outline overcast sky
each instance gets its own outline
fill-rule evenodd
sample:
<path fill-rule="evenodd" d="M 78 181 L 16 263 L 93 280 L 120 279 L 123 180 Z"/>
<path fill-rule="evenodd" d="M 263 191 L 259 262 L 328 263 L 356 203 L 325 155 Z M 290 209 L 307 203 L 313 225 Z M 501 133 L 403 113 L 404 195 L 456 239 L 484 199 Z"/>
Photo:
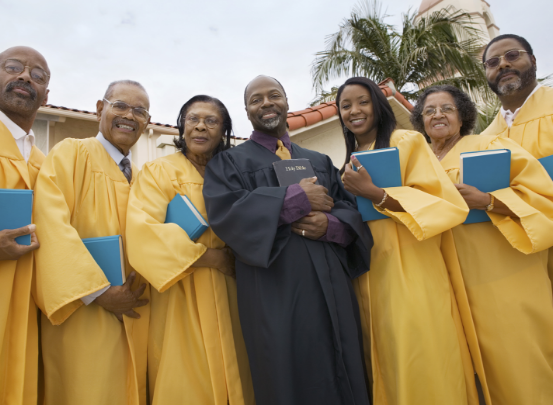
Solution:
<path fill-rule="evenodd" d="M 196 94 L 207 94 L 220 98 L 230 110 L 237 136 L 249 136 L 251 129 L 244 110 L 243 93 L 245 85 L 258 74 L 276 77 L 285 86 L 291 111 L 304 109 L 315 96 L 311 81 L 310 68 L 317 51 L 325 50 L 325 37 L 337 31 L 341 21 L 349 16 L 358 0 L 291 0 L 269 1 L 236 0 L 172 1 L 130 1 L 98 0 L 91 2 L 68 0 L 0 0 L 0 51 L 17 44 L 35 47 L 47 58 L 52 74 L 49 100 L 51 104 L 92 111 L 111 80 L 133 79 L 142 83 L 150 94 L 152 121 L 175 125 L 177 113 L 184 102 Z M 487 0 L 502 33 L 514 33 L 526 37 L 533 46 L 538 62 L 538 76 L 553 73 L 553 55 L 549 34 L 553 4 L 552 0 Z M 394 0 L 383 3 L 392 24 L 400 23 L 401 14 L 411 8 L 418 9 L 421 1 L 407 0 Z"/>

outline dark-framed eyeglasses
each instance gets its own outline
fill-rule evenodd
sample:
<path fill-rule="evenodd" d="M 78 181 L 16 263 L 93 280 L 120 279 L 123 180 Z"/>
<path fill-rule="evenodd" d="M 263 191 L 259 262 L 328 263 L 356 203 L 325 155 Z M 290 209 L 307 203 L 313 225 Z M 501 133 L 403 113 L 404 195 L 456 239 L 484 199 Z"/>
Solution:
<path fill-rule="evenodd" d="M 112 102 L 104 98 L 103 101 L 107 102 L 111 107 L 113 113 L 118 116 L 122 116 L 126 115 L 131 108 L 133 116 L 139 121 L 142 122 L 147 122 L 150 117 L 149 111 L 142 107 L 134 107 L 122 101 L 118 100 Z"/>
<path fill-rule="evenodd" d="M 457 109 L 455 106 L 451 105 L 444 105 L 439 107 L 433 108 L 435 107 L 429 107 L 423 110 L 422 114 L 427 117 L 434 116 L 438 111 L 439 110 L 443 114 L 453 114 Z"/>
<path fill-rule="evenodd" d="M 484 67 L 492 69 L 498 67 L 500 63 L 503 58 L 510 63 L 515 61 L 519 59 L 522 55 L 522 53 L 528 53 L 528 51 L 522 50 L 509 50 L 502 56 L 497 56 L 490 58 L 484 62 Z"/>
<path fill-rule="evenodd" d="M 33 81 L 39 84 L 43 85 L 48 83 L 50 75 L 46 71 L 39 67 L 31 67 L 26 65 L 22 62 L 16 59 L 7 59 L 3 64 L 4 70 L 9 74 L 14 75 L 18 75 L 22 73 L 26 69 L 24 68 L 29 68 L 30 76 Z"/>
<path fill-rule="evenodd" d="M 217 127 L 220 123 L 218 119 L 213 117 L 205 117 L 207 118 L 203 118 L 204 123 L 208 128 L 213 129 Z M 198 125 L 200 122 L 201 118 L 194 115 L 190 115 L 186 116 L 185 122 L 194 127 Z"/>

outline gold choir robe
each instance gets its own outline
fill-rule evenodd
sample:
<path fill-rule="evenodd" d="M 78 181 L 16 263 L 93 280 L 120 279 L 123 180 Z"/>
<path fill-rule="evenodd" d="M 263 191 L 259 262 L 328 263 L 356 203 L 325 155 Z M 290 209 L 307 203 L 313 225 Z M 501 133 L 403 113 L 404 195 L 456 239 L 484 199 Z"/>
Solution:
<path fill-rule="evenodd" d="M 510 129 L 502 116 L 499 112 L 495 119 L 490 125 L 482 134 L 485 135 L 498 135 L 509 138 L 516 142 L 538 159 L 548 156 L 553 155 L 553 87 L 542 86 L 527 100 L 518 113 Z M 550 249 L 548 255 L 548 270 L 550 279 L 553 284 L 553 249 Z"/>
<path fill-rule="evenodd" d="M 385 188 L 389 196 L 399 201 L 406 212 L 380 211 L 391 218 L 367 222 L 375 239 L 371 254 L 371 267 L 369 272 L 359 277 L 354 283 L 360 306 L 366 356 L 366 361 L 372 361 L 374 405 L 406 405 L 437 404 L 460 405 L 478 403 L 473 369 L 453 289 L 464 287 L 452 285 L 448 271 L 452 271 L 447 264 L 453 257 L 443 255 L 444 245 L 451 246 L 452 240 L 449 229 L 463 222 L 469 210 L 463 199 L 449 180 L 421 134 L 413 131 L 396 130 L 391 136 L 390 147 L 398 147 L 403 187 Z M 462 284 L 462 277 L 457 274 L 455 278 Z"/>
<path fill-rule="evenodd" d="M 41 244 L 40 253 L 36 255 L 36 301 L 42 312 L 42 348 L 45 384 L 45 405 L 96 405 L 100 404 L 137 405 L 146 403 L 146 358 L 149 306 L 136 308 L 142 319 L 134 319 L 124 316 L 124 323 L 119 322 L 116 316 L 93 302 L 86 307 L 80 299 L 110 284 L 80 239 L 125 234 L 126 213 L 130 186 L 120 169 L 96 137 L 81 140 L 66 139 L 56 146 L 45 160 L 37 181 L 35 213 L 38 237 Z M 145 281 L 138 275 L 133 289 Z M 127 276 L 132 270 L 127 261 L 126 270 Z M 133 177 L 138 169 L 133 165 Z M 142 297 L 148 299 L 148 289 Z"/>
<path fill-rule="evenodd" d="M 34 252 L 29 252 L 18 260 L 0 261 L 0 405 L 33 405 L 37 403 L 38 358 L 38 331 L 36 306 L 31 296 Z M 34 145 L 27 163 L 22 156 L 13 136 L 2 122 L 0 122 L 0 188 L 7 189 L 33 189 L 41 165 L 44 160 L 44 154 Z"/>
<path fill-rule="evenodd" d="M 511 187 L 491 193 L 520 217 L 516 219 L 494 213 L 487 213 L 492 221 L 454 227 L 453 234 L 478 339 L 479 351 L 483 359 L 485 378 L 480 378 L 483 384 L 487 383 L 491 399 L 488 405 L 553 404 L 553 298 L 547 274 L 547 248 L 553 245 L 553 183 L 543 167 L 526 151 L 513 141 L 497 136 L 475 135 L 463 137 L 445 157 L 441 163 L 453 183 L 460 183 L 460 153 L 472 151 L 511 149 Z"/>
<path fill-rule="evenodd" d="M 204 179 L 184 155 L 179 152 L 146 164 L 138 176 L 129 200 L 127 241 L 129 261 L 151 284 L 151 315 L 148 350 L 150 394 L 154 405 L 176 404 L 229 405 L 254 404 L 254 399 L 251 378 L 246 350 L 239 322 L 235 280 L 212 268 L 192 268 L 192 264 L 203 255 L 207 248 L 221 248 L 226 246 L 209 227 L 196 242 L 192 241 L 183 229 L 176 224 L 164 224 L 167 206 L 177 194 L 186 195 L 203 216 L 207 218 L 202 192 Z"/>

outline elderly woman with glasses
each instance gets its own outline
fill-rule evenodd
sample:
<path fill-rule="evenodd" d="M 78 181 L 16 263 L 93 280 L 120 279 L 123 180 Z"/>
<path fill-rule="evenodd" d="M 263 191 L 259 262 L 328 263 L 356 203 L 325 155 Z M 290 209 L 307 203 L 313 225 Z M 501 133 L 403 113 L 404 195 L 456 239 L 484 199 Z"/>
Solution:
<path fill-rule="evenodd" d="M 553 297 L 547 273 L 547 250 L 553 243 L 553 182 L 538 161 L 512 140 L 495 135 L 469 135 L 474 127 L 477 115 L 476 107 L 466 94 L 452 86 L 436 86 L 425 90 L 419 98 L 410 118 L 414 127 L 429 138 L 431 148 L 449 177 L 471 209 L 485 211 L 491 221 L 459 225 L 452 229 L 456 249 L 466 291 L 455 290 L 459 303 L 467 301 L 471 312 L 462 316 L 474 363 L 488 404 L 514 405 L 519 404 L 545 405 L 553 403 Z M 508 148 L 511 152 L 510 186 L 487 194 L 467 184 L 460 184 L 460 154 L 464 152 L 494 150 Z"/>
<path fill-rule="evenodd" d="M 254 404 L 254 399 L 248 360 L 239 322 L 234 274 L 234 257 L 221 239 L 209 228 L 195 241 L 177 224 L 165 223 L 168 204 L 178 195 L 187 196 L 203 217 L 207 219 L 202 192 L 206 165 L 214 155 L 230 147 L 232 124 L 227 108 L 216 98 L 200 95 L 192 98 L 183 105 L 178 117 L 179 138 L 175 143 L 180 151 L 145 164 L 138 177 L 130 195 L 127 220 L 127 238 L 129 259 L 135 269 L 149 281 L 152 286 L 148 352 L 149 385 L 151 404 Z"/>

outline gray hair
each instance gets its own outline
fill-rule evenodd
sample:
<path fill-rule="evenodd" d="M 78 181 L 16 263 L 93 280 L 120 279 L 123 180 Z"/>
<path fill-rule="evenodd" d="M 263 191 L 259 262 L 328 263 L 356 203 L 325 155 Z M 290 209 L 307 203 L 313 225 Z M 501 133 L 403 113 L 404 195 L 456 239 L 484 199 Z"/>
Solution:
<path fill-rule="evenodd" d="M 117 80 L 119 81 L 114 81 L 110 83 L 104 95 L 104 98 L 109 100 L 110 96 L 111 97 L 115 87 L 119 85 L 132 85 L 137 87 L 144 91 L 147 95 L 147 93 L 145 89 L 139 82 L 131 80 Z"/>

